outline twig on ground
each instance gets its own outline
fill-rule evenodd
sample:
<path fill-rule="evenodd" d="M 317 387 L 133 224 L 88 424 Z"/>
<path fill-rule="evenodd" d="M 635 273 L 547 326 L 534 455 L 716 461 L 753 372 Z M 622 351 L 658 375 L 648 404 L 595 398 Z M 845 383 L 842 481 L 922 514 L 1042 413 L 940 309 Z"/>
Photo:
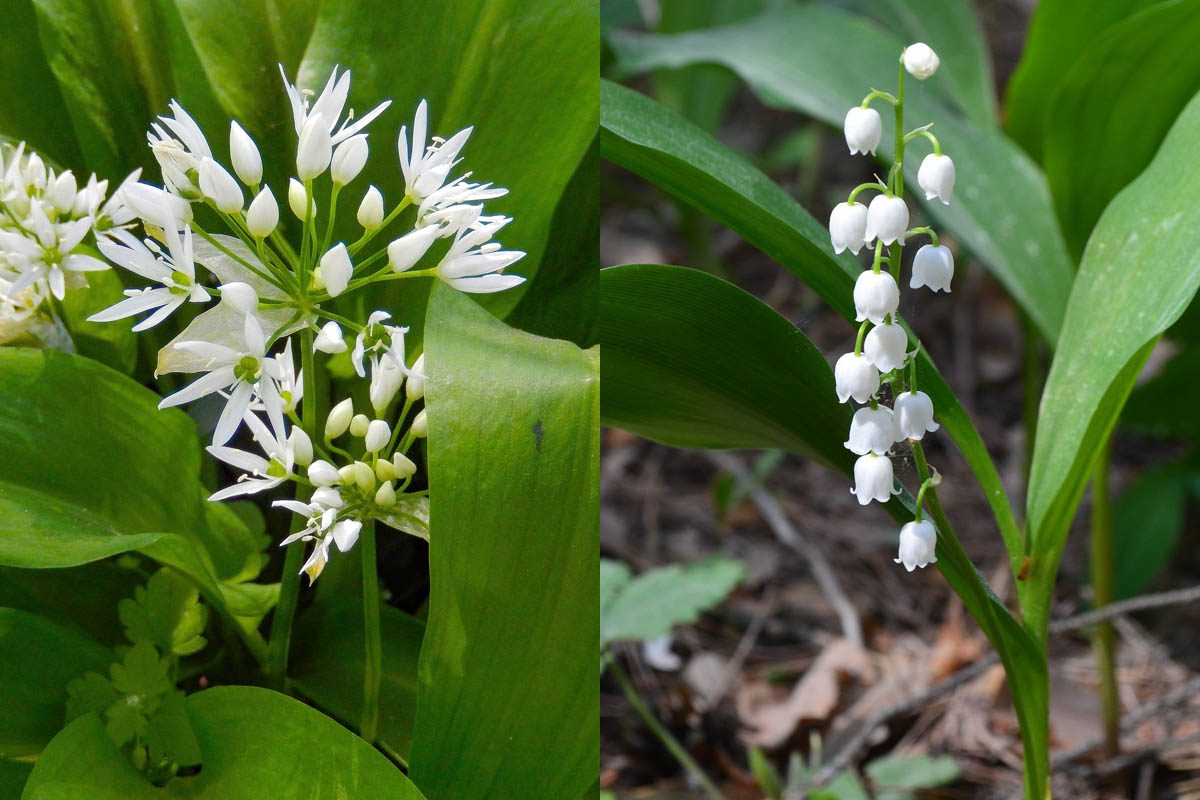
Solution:
<path fill-rule="evenodd" d="M 1140 596 L 1107 605 L 1100 609 L 1050 623 L 1049 631 L 1056 634 L 1076 630 L 1134 612 L 1174 605 L 1180 605 L 1200 600 L 1200 586 Z"/>
<path fill-rule="evenodd" d="M 845 638 L 860 648 L 863 644 L 861 624 L 857 611 L 843 590 L 831 566 L 823 554 L 803 537 L 791 522 L 778 502 L 769 492 L 754 480 L 746 466 L 732 453 L 711 450 L 706 454 L 711 463 L 730 474 L 755 504 L 765 520 L 778 539 L 806 560 L 818 585 L 835 609 Z"/>

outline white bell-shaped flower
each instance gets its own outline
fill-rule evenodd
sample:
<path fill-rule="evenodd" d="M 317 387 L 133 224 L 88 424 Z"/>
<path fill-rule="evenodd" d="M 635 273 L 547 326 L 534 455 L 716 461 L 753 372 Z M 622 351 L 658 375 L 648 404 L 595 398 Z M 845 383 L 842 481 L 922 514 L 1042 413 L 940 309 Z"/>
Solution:
<path fill-rule="evenodd" d="M 903 54 L 903 62 L 905 70 L 919 80 L 924 80 L 935 74 L 940 64 L 940 60 L 936 53 L 926 44 L 918 42 L 907 47 Z"/>
<path fill-rule="evenodd" d="M 921 440 L 926 432 L 936 432 L 940 426 L 933 421 L 934 409 L 930 397 L 922 391 L 914 392 L 903 392 L 895 398 L 894 413 L 899 440 Z"/>
<path fill-rule="evenodd" d="M 892 410 L 882 406 L 876 408 L 864 407 L 859 409 L 852 419 L 848 439 L 843 446 L 857 455 L 865 455 L 869 453 L 886 454 L 890 448 L 897 440 L 896 426 Z"/>
<path fill-rule="evenodd" d="M 323 353 L 334 354 L 344 352 L 348 349 L 340 325 L 335 321 L 330 321 L 322 326 L 314 341 L 314 349 Z"/>
<path fill-rule="evenodd" d="M 864 355 L 880 373 L 886 373 L 904 366 L 907 359 L 907 333 L 900 325 L 893 323 L 886 323 L 872 328 L 865 337 L 863 348 Z"/>
<path fill-rule="evenodd" d="M 264 187 L 252 201 L 247 211 L 246 218 L 246 226 L 251 235 L 261 239 L 270 235 L 278 225 L 279 219 L 279 210 L 278 205 L 269 187 Z"/>
<path fill-rule="evenodd" d="M 927 244 L 918 249 L 913 261 L 910 287 L 915 289 L 926 285 L 934 292 L 941 291 L 950 292 L 954 269 L 953 255 L 947 246 Z"/>
<path fill-rule="evenodd" d="M 837 255 L 848 249 L 856 256 L 866 241 L 867 207 L 864 203 L 844 203 L 837 204 L 831 213 L 829 227 L 833 247 Z"/>
<path fill-rule="evenodd" d="M 860 153 L 874 155 L 879 145 L 882 135 L 882 121 L 878 112 L 872 108 L 853 107 L 847 112 L 844 123 L 844 130 L 846 142 L 851 155 Z"/>
<path fill-rule="evenodd" d="M 877 273 L 872 270 L 867 270 L 859 275 L 852 293 L 856 309 L 856 321 L 870 320 L 874 325 L 881 325 L 885 317 L 897 310 L 899 299 L 899 288 L 890 274 L 883 271 Z"/>
<path fill-rule="evenodd" d="M 840 402 L 845 403 L 851 398 L 860 403 L 865 403 L 878 392 L 880 380 L 879 372 L 866 356 L 851 352 L 841 356 L 836 363 L 834 369 L 836 392 Z"/>
<path fill-rule="evenodd" d="M 232 164 L 235 172 L 246 186 L 256 186 L 261 183 L 263 168 L 260 152 L 252 139 L 236 121 L 232 121 L 230 128 L 230 151 Z"/>
<path fill-rule="evenodd" d="M 903 239 L 909 223 L 909 211 L 903 199 L 879 194 L 869 203 L 865 239 L 868 243 L 877 238 L 886 245 Z"/>
<path fill-rule="evenodd" d="M 857 498 L 860 505 L 867 505 L 873 500 L 883 503 L 888 501 L 893 493 L 898 493 L 894 486 L 894 475 L 892 462 L 887 456 L 869 453 L 857 459 L 854 468 L 855 487 L 850 490 Z"/>
<path fill-rule="evenodd" d="M 918 171 L 918 184 L 924 192 L 927 200 L 938 199 L 944 204 L 948 205 L 952 197 L 956 178 L 955 166 L 951 158 L 945 155 L 928 154 L 923 160 Z"/>
<path fill-rule="evenodd" d="M 903 564 L 907 571 L 911 572 L 918 567 L 922 568 L 937 561 L 935 553 L 936 543 L 936 530 L 933 524 L 927 520 L 908 522 L 900 530 L 898 557 L 894 561 L 898 564 Z"/>

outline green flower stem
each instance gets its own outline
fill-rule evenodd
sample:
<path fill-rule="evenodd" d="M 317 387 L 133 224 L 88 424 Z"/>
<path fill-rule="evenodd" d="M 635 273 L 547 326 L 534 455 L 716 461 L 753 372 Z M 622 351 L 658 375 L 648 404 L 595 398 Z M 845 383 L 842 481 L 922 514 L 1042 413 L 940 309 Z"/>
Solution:
<path fill-rule="evenodd" d="M 286 690 L 286 675 L 293 621 L 297 607 L 300 582 L 300 570 L 304 557 L 304 546 L 298 542 L 287 546 L 281 580 L 279 597 L 272 621 L 269 643 L 268 677 L 278 690 Z M 304 383 L 304 399 L 302 403 L 302 428 L 312 441 L 318 441 L 317 431 L 318 405 L 315 361 L 313 353 L 313 331 L 306 327 L 300 331 L 300 345 Z M 298 499 L 306 502 L 312 493 L 311 487 L 301 486 L 297 492 Z M 305 521 L 297 515 L 293 515 L 292 532 L 296 531 Z"/>
<path fill-rule="evenodd" d="M 881 272 L 881 266 L 884 259 L 883 254 L 884 245 L 881 240 L 876 240 L 875 245 L 875 250 L 872 268 L 872 271 L 877 274 Z"/>
<path fill-rule="evenodd" d="M 861 324 L 858 331 L 854 353 L 855 356 L 861 356 L 865 336 L 870 326 L 869 319 Z"/>
<path fill-rule="evenodd" d="M 940 241 L 938 236 L 932 228 L 927 226 L 919 226 L 906 231 L 905 236 L 906 241 L 909 237 L 923 233 L 929 236 L 933 245 L 936 246 L 940 246 Z"/>
<path fill-rule="evenodd" d="M 1112 517 L 1108 478 L 1112 442 L 1111 436 L 1102 448 L 1093 473 L 1090 537 L 1091 575 L 1094 608 L 1100 609 L 1114 600 L 1114 554 Z M 1098 623 L 1093 635 L 1093 644 L 1100 680 L 1100 694 L 1106 755 L 1117 755 L 1119 748 L 1120 710 L 1115 665 L 1114 629 L 1110 621 Z"/>
<path fill-rule="evenodd" d="M 359 545 L 362 555 L 362 576 L 365 652 L 363 672 L 363 704 L 360 726 L 360 736 L 372 744 L 377 736 L 379 719 L 379 700 L 382 672 L 381 635 L 380 630 L 380 597 L 376 559 L 375 525 L 373 519 L 363 523 Z"/>
<path fill-rule="evenodd" d="M 615 658 L 608 656 L 607 663 L 610 671 L 627 699 L 650 730 L 674 757 L 701 786 L 709 800 L 725 800 L 724 795 L 687 751 L 659 721 L 641 698 L 629 677 Z"/>
<path fill-rule="evenodd" d="M 903 134 L 903 110 L 905 79 L 905 71 L 902 56 L 899 63 L 898 87 L 896 100 L 894 104 L 895 116 L 894 163 L 891 176 L 893 194 L 897 197 L 903 197 L 904 182 L 903 177 L 903 164 L 905 144 L 905 138 Z"/>
<path fill-rule="evenodd" d="M 881 183 L 873 181 L 861 184 L 855 187 L 848 196 L 847 203 L 854 204 L 859 193 L 868 189 L 875 189 L 886 194 L 890 192 L 888 187 Z"/>
<path fill-rule="evenodd" d="M 920 128 L 906 134 L 903 138 L 905 144 L 922 135 L 931 141 L 934 155 L 938 156 L 942 155 L 940 144 L 934 134 L 926 128 Z"/>
<path fill-rule="evenodd" d="M 931 476 L 923 480 L 918 492 L 915 505 L 914 518 L 917 523 L 923 521 L 923 505 L 926 494 L 935 484 L 935 479 Z"/>
<path fill-rule="evenodd" d="M 341 188 L 339 184 L 333 183 L 331 189 L 329 207 L 327 214 L 327 222 L 326 229 L 320 251 L 322 253 L 327 252 L 330 247 L 336 214 L 336 208 Z"/>
<path fill-rule="evenodd" d="M 882 99 L 894 106 L 902 101 L 889 93 L 877 90 L 872 90 L 863 100 L 861 104 L 861 108 L 868 108 L 875 99 Z"/>
<path fill-rule="evenodd" d="M 361 238 L 348 247 L 348 251 L 352 256 L 368 243 L 381 231 L 387 228 L 389 224 L 395 220 L 413 201 L 407 195 L 385 218 L 378 227 L 369 231 L 365 231 Z"/>

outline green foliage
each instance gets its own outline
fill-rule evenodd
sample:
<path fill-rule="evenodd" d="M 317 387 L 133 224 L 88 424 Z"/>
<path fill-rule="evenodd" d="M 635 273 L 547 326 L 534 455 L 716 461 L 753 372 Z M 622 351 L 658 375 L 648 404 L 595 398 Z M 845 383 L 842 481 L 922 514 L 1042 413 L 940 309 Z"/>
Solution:
<path fill-rule="evenodd" d="M 1180 116 L 1148 169 L 1109 204 L 1088 244 L 1071 296 L 1061 342 L 1050 370 L 1042 400 L 1030 479 L 1028 514 L 1033 559 L 1023 604 L 1028 624 L 1044 633 L 1053 583 L 1070 524 L 1094 464 L 1155 341 L 1184 312 L 1200 284 L 1200 271 L 1192 255 L 1200 243 L 1193 196 L 1197 186 L 1190 156 L 1200 138 L 1200 100 L 1194 99 Z"/>
<path fill-rule="evenodd" d="M 148 642 L 165 654 L 184 656 L 197 652 L 205 646 L 204 631 L 207 619 L 206 608 L 199 603 L 199 594 L 193 583 L 169 570 L 163 569 L 153 574 L 145 587 L 138 587 L 134 598 L 123 600 L 118 607 L 120 618 L 126 628 L 126 635 L 133 642 Z"/>
<path fill-rule="evenodd" d="M 603 587 L 607 577 L 608 585 L 602 589 L 602 610 L 600 624 L 600 643 L 602 648 L 615 641 L 647 641 L 669 634 L 674 626 L 695 622 L 701 613 L 720 603 L 745 577 L 745 568 L 740 562 L 722 557 L 714 557 L 688 565 L 672 565 L 651 570 L 629 581 L 626 569 L 623 581 L 621 569 L 606 560 L 601 561 L 601 579 Z"/>
<path fill-rule="evenodd" d="M 599 746 L 597 691 L 598 675 L 595 632 L 599 627 L 595 590 L 598 566 L 598 355 L 566 342 L 540 338 L 508 328 L 448 286 L 434 290 L 427 323 L 427 361 L 437 365 L 427 384 L 429 423 L 428 454 L 431 515 L 429 618 L 421 651 L 419 701 L 414 729 L 411 776 L 431 799 L 492 796 L 553 800 L 580 796 L 595 780 Z M 446 768 L 451 764 L 471 764 L 471 769 Z"/>
<path fill-rule="evenodd" d="M 39 759 L 26 785 L 26 797 L 42 800 L 160 800 L 184 797 L 205 800 L 247 800 L 289 793 L 307 797 L 361 797 L 423 800 L 423 795 L 386 758 L 361 739 L 322 714 L 287 696 L 256 687 L 226 686 L 207 690 L 186 698 L 183 704 L 203 756 L 203 768 L 193 776 L 178 776 L 159 789 L 141 778 L 115 750 L 98 717 L 88 713 L 70 723 L 50 744 Z"/>
<path fill-rule="evenodd" d="M 1135 596 L 1145 589 L 1170 561 L 1183 527 L 1189 480 L 1196 474 L 1183 464 L 1169 464 L 1144 474 L 1117 498 L 1113 510 L 1114 599 L 1119 600 Z"/>
<path fill-rule="evenodd" d="M 137 358 L 137 340 L 128 325 L 88 322 L 87 317 L 124 299 L 123 291 L 124 287 L 115 271 L 110 270 L 88 274 L 88 289 L 68 292 L 62 303 L 63 321 L 78 352 L 126 374 L 132 374 Z"/>

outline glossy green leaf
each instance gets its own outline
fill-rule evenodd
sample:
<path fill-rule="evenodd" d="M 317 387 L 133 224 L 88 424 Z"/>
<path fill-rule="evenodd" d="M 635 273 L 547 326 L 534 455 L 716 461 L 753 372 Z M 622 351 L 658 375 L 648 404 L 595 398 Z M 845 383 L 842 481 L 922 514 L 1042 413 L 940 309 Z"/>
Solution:
<path fill-rule="evenodd" d="M 818 5 L 780 5 L 743 24 L 668 37 L 614 32 L 612 41 L 622 75 L 695 63 L 720 63 L 737 72 L 764 102 L 772 106 L 801 111 L 840 128 L 847 109 L 858 104 L 871 88 L 895 89 L 903 41 L 859 17 Z M 984 263 L 1051 343 L 1056 339 L 1071 282 L 1073 269 L 1052 214 L 1044 177 L 1023 152 L 997 131 L 977 127 L 960 117 L 914 79 L 909 81 L 905 104 L 906 126 L 911 128 L 931 122 L 943 148 L 960 165 L 954 201 L 947 207 L 936 201 L 922 204 L 934 221 L 952 233 Z M 913 187 L 925 145 L 914 142 L 904 172 Z M 890 114 L 879 155 L 890 159 Z"/>
<path fill-rule="evenodd" d="M 107 323 L 87 322 L 88 317 L 119 302 L 124 299 L 124 286 L 115 270 L 88 273 L 88 288 L 68 292 L 61 304 L 64 322 L 79 353 L 125 374 L 132 374 L 138 356 L 138 344 L 129 322 Z"/>
<path fill-rule="evenodd" d="M 646 641 L 669 634 L 674 626 L 695 622 L 701 613 L 716 606 L 745 579 L 745 566 L 733 559 L 715 557 L 689 564 L 675 564 L 647 571 L 618 589 L 601 616 L 600 627 L 601 648 L 612 642 L 629 640 Z"/>
<path fill-rule="evenodd" d="M 188 697 L 187 708 L 203 759 L 202 768 L 196 776 L 174 778 L 160 789 L 145 780 L 113 745 L 94 713 L 77 719 L 64 729 L 43 752 L 26 785 L 24 800 L 149 800 L 153 798 L 209 798 L 213 800 L 251 800 L 264 797 L 361 797 L 421 800 L 422 795 L 403 773 L 364 741 L 319 712 L 287 696 L 257 687 L 229 686 L 210 689 Z"/>
<path fill-rule="evenodd" d="M 1193 256 L 1200 243 L 1200 186 L 1192 154 L 1200 143 L 1200 98 L 1194 99 L 1180 115 L 1150 166 L 1110 203 L 1090 239 L 1072 293 L 1060 345 L 1052 363 L 1042 400 L 1030 479 L 1028 514 L 1034 556 L 1029 581 L 1037 588 L 1026 595 L 1034 601 L 1024 609 L 1030 625 L 1044 631 L 1053 581 L 1072 519 L 1096 459 L 1156 339 L 1185 311 L 1200 283 L 1200 265 Z"/>
<path fill-rule="evenodd" d="M 519 797 L 530 800 L 579 797 L 595 780 L 599 748 L 596 641 L 597 629 L 599 398 L 598 352 L 513 330 L 489 315 L 468 298 L 441 284 L 434 292 L 427 321 L 427 362 L 433 366 L 427 383 L 431 514 L 429 619 L 420 661 L 421 688 L 414 732 L 411 775 L 432 800 L 468 797 Z"/>
<path fill-rule="evenodd" d="M 294 646 L 289 665 L 289 678 L 296 689 L 320 708 L 352 727 L 356 728 L 361 714 L 364 642 L 361 603 L 356 599 L 324 596 L 299 618 L 294 635 Z M 412 730 L 417 703 L 418 661 L 425 625 L 413 617 L 385 604 L 381 609 L 382 674 L 378 741 L 385 751 L 397 753 L 405 760 L 410 758 Z"/>
<path fill-rule="evenodd" d="M 736 286 L 697 270 L 658 265 L 626 265 L 601 271 L 602 414 L 604 422 L 677 447 L 714 448 L 783 448 L 802 453 L 845 472 L 854 460 L 843 445 L 850 422 L 851 408 L 837 402 L 832 372 L 824 357 L 802 332 L 768 306 Z"/>
<path fill-rule="evenodd" d="M 906 43 L 923 42 L 931 46 L 940 58 L 939 81 L 930 81 L 932 90 L 946 95 L 947 99 L 959 107 L 972 122 L 985 129 L 996 124 L 996 102 L 990 53 L 972 4 L 958 0 L 857 0 L 862 12 L 878 19 Z"/>
<path fill-rule="evenodd" d="M 1200 87 L 1200 48 L 1195 47 L 1195 33 L 1200 22 L 1200 0 L 1174 0 L 1151 7 L 1109 27 L 1084 51 L 1060 83 L 1047 116 L 1042 158 L 1065 239 L 1074 253 L 1081 253 L 1095 224 L 1111 199 L 1143 170 L 1153 157 L 1175 118 Z"/>
<path fill-rule="evenodd" d="M 1144 590 L 1171 560 L 1183 528 L 1189 473 L 1181 464 L 1169 464 L 1146 473 L 1120 494 L 1113 507 L 1114 599 L 1120 600 L 1135 596 Z"/>
<path fill-rule="evenodd" d="M 124 376 L 90 359 L 54 351 L 8 348 L 0 350 L 0 437 L 6 445 L 0 466 L 0 525 L 9 528 L 0 538 L 0 564 L 28 567 L 68 567 L 151 543 L 164 531 L 188 531 L 201 525 L 202 512 L 196 487 L 199 457 L 193 424 L 182 412 L 157 409 L 158 396 Z"/>
<path fill-rule="evenodd" d="M 512 271 L 532 278 L 538 270 L 552 217 L 563 191 L 596 130 L 596 71 L 599 60 L 599 21 L 594 1 L 566 0 L 531 3 L 520 0 L 471 0 L 432 4 L 418 0 L 367 0 L 356 3 L 323 3 L 299 74 L 306 85 L 323 84 L 334 63 L 354 70 L 351 105 L 363 112 L 385 97 L 394 104 L 372 127 L 376 133 L 371 179 L 391 203 L 402 197 L 402 177 L 396 165 L 395 134 L 401 123 L 411 129 L 413 112 L 422 97 L 429 101 L 430 131 L 447 137 L 467 125 L 476 127 L 465 149 L 463 169 L 473 170 L 475 177 L 510 189 L 510 195 L 487 205 L 491 213 L 504 213 L 514 218 L 501 237 L 505 246 L 529 253 Z M 489 307 L 507 312 L 529 286 L 490 297 Z M 399 316 L 418 318 L 419 306 Z"/>
<path fill-rule="evenodd" d="M 9 608 L 0 608 L 0 698 L 0 759 L 15 758 L 38 754 L 64 724 L 66 717 L 67 683 L 90 670 L 105 671 L 113 658 L 112 652 L 88 638 L 36 615 Z"/>
<path fill-rule="evenodd" d="M 648 98 L 611 82 L 602 80 L 601 154 L 705 212 L 729 227 L 815 290 L 831 307 L 849 321 L 854 317 L 852 298 L 853 282 L 862 268 L 847 252 L 840 257 L 832 255 L 827 230 L 764 174 L 715 139 Z M 932 397 L 940 423 L 962 452 L 984 490 L 1014 565 L 1023 557 L 1020 534 L 998 474 L 983 443 L 962 406 L 924 352 L 919 357 L 921 387 Z"/>
<path fill-rule="evenodd" d="M 1006 94 L 1006 130 L 1037 160 L 1041 160 L 1046 118 L 1053 108 L 1052 100 L 1060 83 L 1083 53 L 1107 27 L 1160 0 L 1048 0 L 1038 4 L 1030 24 L 1023 55 L 1009 83 Z"/>

